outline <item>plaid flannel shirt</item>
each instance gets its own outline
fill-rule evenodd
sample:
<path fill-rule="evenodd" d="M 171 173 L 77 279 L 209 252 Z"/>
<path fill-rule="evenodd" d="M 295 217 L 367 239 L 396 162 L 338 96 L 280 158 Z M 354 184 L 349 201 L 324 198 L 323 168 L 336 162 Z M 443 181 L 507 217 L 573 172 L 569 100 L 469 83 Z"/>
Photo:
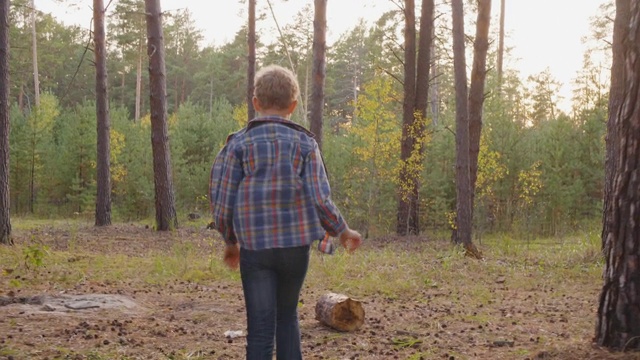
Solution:
<path fill-rule="evenodd" d="M 222 235 L 227 244 L 240 243 L 241 247 L 250 250 L 303 246 L 319 240 L 318 248 L 324 253 L 333 253 L 334 247 L 328 236 L 338 236 L 347 226 L 339 211 L 330 198 L 331 191 L 323 161 L 318 146 L 311 133 L 303 127 L 284 118 L 271 116 L 254 119 L 243 129 L 229 136 L 225 145 L 217 155 L 211 170 L 210 185 L 210 203 L 215 227 Z"/>

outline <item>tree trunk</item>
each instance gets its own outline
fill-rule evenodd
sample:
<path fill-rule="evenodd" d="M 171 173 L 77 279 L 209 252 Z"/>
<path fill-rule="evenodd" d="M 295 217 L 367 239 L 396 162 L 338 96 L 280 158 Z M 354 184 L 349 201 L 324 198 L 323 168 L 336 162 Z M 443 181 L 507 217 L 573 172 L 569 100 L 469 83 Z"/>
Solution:
<path fill-rule="evenodd" d="M 500 0 L 500 14 L 499 37 L 499 41 L 497 59 L 497 72 L 498 88 L 498 92 L 500 95 L 502 86 L 503 72 L 504 46 L 505 28 L 505 16 L 506 0 Z"/>
<path fill-rule="evenodd" d="M 604 281 L 599 303 L 595 340 L 601 346 L 616 350 L 640 350 L 640 259 L 640 182 L 640 110 L 640 103 L 638 97 L 640 90 L 640 64 L 637 60 L 640 55 L 640 44 L 637 40 L 640 35 L 640 23 L 631 20 L 640 18 L 640 0 L 617 0 L 616 16 L 613 39 L 614 65 L 624 67 L 612 69 L 611 97 L 619 97 L 609 101 L 617 106 L 610 111 L 609 122 L 614 122 L 609 128 L 614 130 L 614 135 L 607 140 L 615 142 L 616 162 L 611 166 L 612 174 L 608 174 L 609 188 L 605 202 L 603 234 L 604 254 L 605 258 Z M 626 80 L 624 84 L 619 83 L 622 78 Z"/>
<path fill-rule="evenodd" d="M 10 0 L 0 0 L 0 244 L 8 245 L 13 244 L 11 233 L 10 210 L 9 165 L 9 134 L 10 130 L 9 103 L 9 19 Z"/>
<path fill-rule="evenodd" d="M 175 103 L 174 104 L 174 112 L 177 112 L 178 109 L 180 104 L 180 95 L 179 97 L 180 91 L 180 86 L 178 85 L 179 79 L 178 75 L 174 77 L 173 85 L 175 94 L 174 99 Z"/>
<path fill-rule="evenodd" d="M 420 203 L 419 195 L 420 181 L 423 159 L 424 134 L 426 127 L 429 87 L 429 80 L 433 26 L 434 0 L 423 0 L 419 34 L 419 46 L 416 50 L 416 39 L 415 4 L 413 0 L 406 0 L 405 5 L 405 50 L 404 57 L 405 61 L 404 88 L 405 96 L 403 106 L 403 124 L 401 146 L 401 152 L 400 187 L 397 220 L 397 234 L 402 235 L 419 233 Z M 416 63 L 416 53 L 419 55 Z"/>
<path fill-rule="evenodd" d="M 360 66 L 358 57 L 356 60 L 356 64 L 353 68 L 352 84 L 353 104 L 352 123 L 357 123 L 358 119 L 357 115 L 358 115 L 356 109 L 358 109 L 358 96 L 360 84 L 359 83 L 359 76 L 358 71 Z"/>
<path fill-rule="evenodd" d="M 465 47 L 464 40 L 464 12 L 462 0 L 452 0 L 453 39 L 454 69 L 456 101 L 456 227 L 453 233 L 453 242 L 466 246 L 471 244 L 471 233 L 472 229 L 471 218 L 471 199 L 469 145 L 468 91 L 467 84 Z"/>
<path fill-rule="evenodd" d="M 110 157 L 110 120 L 108 96 L 108 79 L 106 57 L 105 30 L 105 13 L 103 0 L 93 0 L 94 29 L 94 49 L 96 72 L 96 104 L 97 126 L 97 190 L 95 220 L 95 226 L 105 226 L 111 224 L 111 202 Z"/>
<path fill-rule="evenodd" d="M 38 62 L 37 39 L 36 23 L 37 17 L 36 10 L 34 0 L 31 0 L 31 24 L 32 46 L 33 75 L 34 79 L 34 101 L 37 108 L 40 104 L 40 92 L 39 75 Z"/>
<path fill-rule="evenodd" d="M 317 303 L 315 309 L 315 318 L 323 324 L 340 331 L 354 331 L 360 329 L 364 322 L 365 312 L 361 302 L 352 299 L 345 295 L 333 293 L 328 293 L 321 296 Z"/>
<path fill-rule="evenodd" d="M 478 0 L 478 10 L 476 26 L 476 34 L 474 46 L 474 55 L 468 103 L 469 126 L 470 168 L 471 208 L 473 213 L 475 194 L 475 187 L 477 178 L 479 153 L 481 136 L 486 72 L 486 62 L 489 43 L 488 35 L 489 33 L 491 13 L 491 0 Z"/>
<path fill-rule="evenodd" d="M 33 125 L 34 127 L 31 134 L 30 149 L 31 152 L 29 182 L 29 202 L 28 207 L 29 213 L 34 214 L 35 194 L 35 180 L 36 146 L 36 125 Z M 37 123 L 37 117 L 40 116 L 36 113 L 34 122 L 35 120 Z"/>
<path fill-rule="evenodd" d="M 248 32 L 248 56 L 247 79 L 247 91 L 248 121 L 252 120 L 255 116 L 255 109 L 252 101 L 254 90 L 254 85 L 256 62 L 256 0 L 249 0 L 248 3 L 249 9 Z"/>
<path fill-rule="evenodd" d="M 309 115 L 309 110 L 310 106 L 309 101 L 310 100 L 309 81 L 310 72 L 309 65 L 309 59 L 310 55 L 308 49 L 307 51 L 304 63 L 304 87 L 302 87 L 300 93 L 304 100 L 301 104 L 302 104 L 303 121 L 307 124 L 311 123 L 310 122 Z"/>
<path fill-rule="evenodd" d="M 122 71 L 121 82 L 121 97 L 120 106 L 124 108 L 125 104 L 125 74 L 126 76 L 125 70 Z"/>
<path fill-rule="evenodd" d="M 415 14 L 415 4 L 413 0 L 406 0 L 404 11 L 405 18 L 404 41 L 404 81 L 403 120 L 401 144 L 401 167 L 399 177 L 400 184 L 399 189 L 399 200 L 397 218 L 397 235 L 418 234 L 418 223 L 416 207 L 416 199 L 414 196 L 416 186 L 415 182 L 417 179 L 412 175 L 410 167 L 410 158 L 412 153 L 414 142 L 410 132 L 414 121 L 414 110 L 416 95 L 416 37 Z"/>
<path fill-rule="evenodd" d="M 617 146 L 618 142 L 615 136 L 617 116 L 617 112 L 624 96 L 625 86 L 623 77 L 624 63 L 624 50 L 622 44 L 623 39 L 627 38 L 629 34 L 629 30 L 626 26 L 629 21 L 630 12 L 628 0 L 616 0 L 616 15 L 614 23 L 612 47 L 612 61 L 610 85 L 609 108 L 606 137 L 605 166 L 604 199 L 610 199 L 610 195 L 612 191 L 616 163 L 618 152 Z M 608 220 L 613 220 L 604 215 L 603 220 L 603 229 L 602 240 L 606 239 L 605 233 L 608 233 L 611 225 Z M 604 214 L 611 214 L 611 202 L 605 201 L 604 206 Z M 604 241 L 601 248 L 605 248 Z"/>
<path fill-rule="evenodd" d="M 435 60 L 431 61 L 430 77 L 433 81 L 429 87 L 429 98 L 431 110 L 432 122 L 434 127 L 438 125 L 439 121 L 439 104 L 440 100 L 439 89 L 439 80 L 437 80 L 439 75 L 438 65 L 435 42 L 433 40 L 435 37 L 435 26 L 432 26 L 432 36 L 430 57 Z"/>
<path fill-rule="evenodd" d="M 323 129 L 324 90 L 325 79 L 326 75 L 326 22 L 327 0 L 315 0 L 314 3 L 315 8 L 314 13 L 314 27 L 313 50 L 312 91 L 312 95 L 310 103 L 310 130 L 315 136 L 317 142 L 320 149 L 322 149 Z"/>
<path fill-rule="evenodd" d="M 142 41 L 140 41 L 138 54 L 139 53 L 137 68 L 136 73 L 136 84 L 135 103 L 134 118 L 134 122 L 138 123 L 140 121 L 141 111 L 141 99 L 142 77 L 142 61 L 143 63 L 142 54 Z"/>
<path fill-rule="evenodd" d="M 434 11 L 434 0 L 422 0 L 420 28 L 419 33 L 419 41 L 416 84 L 416 96 L 414 110 L 418 127 L 418 141 L 422 141 L 422 136 L 426 130 L 427 110 L 428 106 L 429 86 L 429 80 L 433 31 L 434 27 L 433 23 Z M 422 144 L 420 146 L 422 150 Z"/>
<path fill-rule="evenodd" d="M 160 0 L 145 0 L 148 41 L 147 51 L 149 58 L 149 62 L 151 125 L 151 135 L 154 171 L 156 222 L 156 229 L 160 231 L 174 230 L 178 225 L 173 190 L 167 118 L 166 83 L 166 77 L 164 47 Z"/>
<path fill-rule="evenodd" d="M 187 87 L 187 82 L 186 77 L 183 76 L 182 79 L 181 89 L 179 101 L 178 105 L 175 110 L 177 112 L 180 106 L 180 105 L 184 103 L 186 99 Z M 187 61 L 187 65 L 188 67 L 188 63 Z"/>
<path fill-rule="evenodd" d="M 18 107 L 21 113 L 24 113 L 24 83 L 21 83 L 20 86 L 18 97 Z"/>
<path fill-rule="evenodd" d="M 279 34 L 279 38 L 286 54 L 290 66 L 290 70 L 295 74 L 297 74 L 297 70 L 294 64 L 289 47 L 286 41 L 283 33 L 276 16 L 272 5 L 270 0 L 267 0 L 267 4 L 269 8 L 277 30 Z M 300 91 L 298 105 L 296 111 L 300 114 L 300 118 L 303 123 L 306 123 L 307 119 L 307 114 L 302 110 L 306 108 L 305 101 L 302 96 L 302 91 Z"/>

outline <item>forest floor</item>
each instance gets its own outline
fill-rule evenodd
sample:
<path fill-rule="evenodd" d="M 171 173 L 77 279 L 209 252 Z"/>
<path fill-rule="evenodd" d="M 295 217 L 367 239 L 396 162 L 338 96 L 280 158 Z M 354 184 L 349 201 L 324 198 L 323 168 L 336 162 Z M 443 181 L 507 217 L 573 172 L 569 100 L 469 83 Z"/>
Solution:
<path fill-rule="evenodd" d="M 304 359 L 598 359 L 640 359 L 637 354 L 611 353 L 592 345 L 602 266 L 596 232 L 560 239 L 528 241 L 500 237 L 477 244 L 484 253 L 485 260 L 471 260 L 443 239 L 388 237 L 368 240 L 353 256 L 343 252 L 325 257 L 314 250 L 299 309 Z M 14 221 L 14 247 L 0 246 L 0 359 L 244 359 L 245 338 L 224 336 L 227 331 L 245 331 L 245 313 L 239 274 L 228 270 L 221 264 L 222 241 L 202 223 L 187 223 L 179 230 L 162 234 L 140 224 L 119 224 L 100 229 L 85 223 L 38 223 Z M 363 302 L 366 314 L 362 329 L 349 333 L 338 332 L 319 324 L 314 315 L 315 302 L 327 291 L 345 294 Z"/>

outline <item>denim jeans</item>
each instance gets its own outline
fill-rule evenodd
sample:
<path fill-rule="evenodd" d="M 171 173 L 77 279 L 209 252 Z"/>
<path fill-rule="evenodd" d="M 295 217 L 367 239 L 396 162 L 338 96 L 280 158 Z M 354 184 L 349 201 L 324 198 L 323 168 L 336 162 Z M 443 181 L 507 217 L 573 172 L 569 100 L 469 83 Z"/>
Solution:
<path fill-rule="evenodd" d="M 247 315 L 247 345 L 246 350 L 247 360 L 272 360 L 275 335 L 277 360 L 302 360 L 300 333 L 297 309 L 300 292 L 308 269 L 310 245 L 301 247 L 279 248 L 253 251 L 241 249 L 240 254 L 240 268 Z"/>

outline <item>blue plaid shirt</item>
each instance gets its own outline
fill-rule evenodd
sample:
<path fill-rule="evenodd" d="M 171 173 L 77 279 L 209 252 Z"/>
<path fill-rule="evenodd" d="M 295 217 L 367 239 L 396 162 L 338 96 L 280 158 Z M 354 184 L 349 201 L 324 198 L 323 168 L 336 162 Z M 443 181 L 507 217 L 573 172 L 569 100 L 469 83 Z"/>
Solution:
<path fill-rule="evenodd" d="M 211 170 L 210 185 L 210 202 L 215 226 L 228 244 L 240 243 L 242 248 L 252 250 L 310 245 L 315 240 L 320 240 L 319 249 L 326 253 L 332 253 L 334 249 L 328 235 L 336 236 L 346 228 L 346 224 L 339 211 L 330 198 L 331 191 L 323 161 L 318 146 L 311 133 L 303 127 L 284 118 L 271 116 L 256 118 L 240 131 L 230 135 L 226 144 L 217 155 Z"/>

